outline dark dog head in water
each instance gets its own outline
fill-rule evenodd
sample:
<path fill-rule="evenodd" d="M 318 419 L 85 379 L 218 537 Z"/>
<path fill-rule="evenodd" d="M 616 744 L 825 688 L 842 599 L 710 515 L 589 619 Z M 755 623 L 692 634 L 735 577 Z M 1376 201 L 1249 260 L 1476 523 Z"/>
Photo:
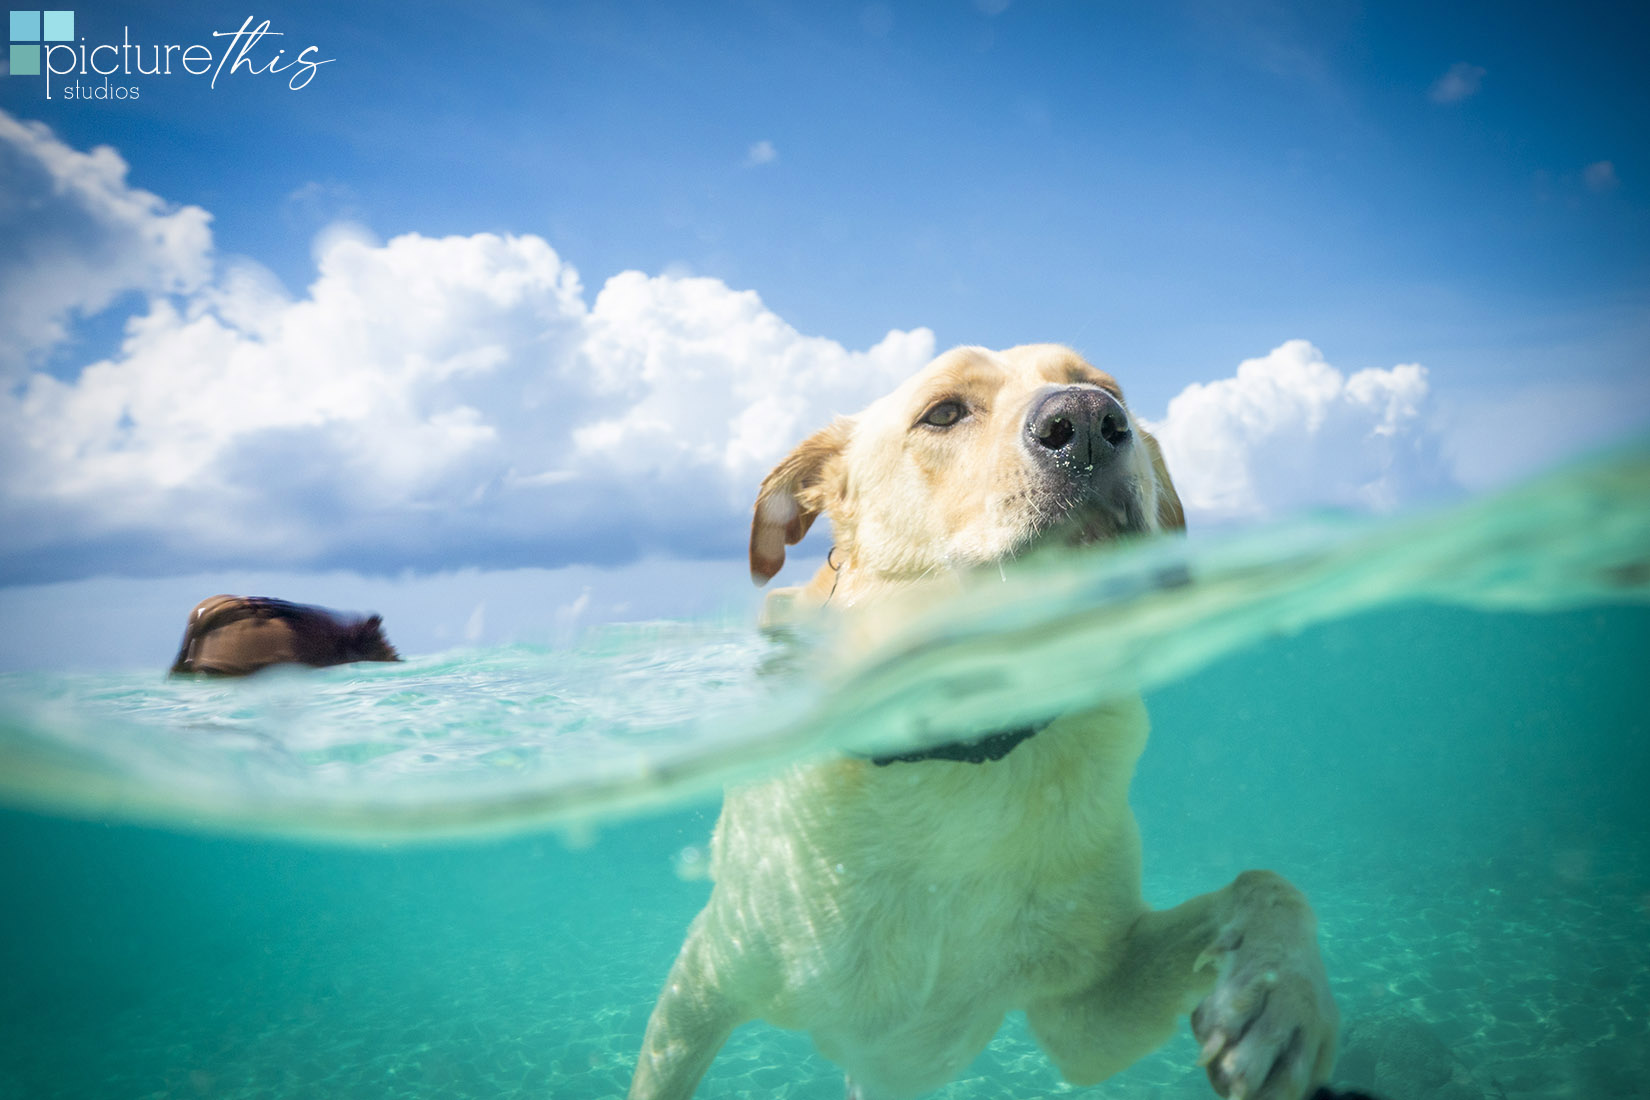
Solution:
<path fill-rule="evenodd" d="M 349 616 L 323 608 L 271 598 L 218 595 L 202 601 L 191 613 L 171 674 L 245 675 L 276 664 L 298 664 L 319 667 L 362 661 L 399 661 L 397 652 L 384 636 L 380 616 Z"/>

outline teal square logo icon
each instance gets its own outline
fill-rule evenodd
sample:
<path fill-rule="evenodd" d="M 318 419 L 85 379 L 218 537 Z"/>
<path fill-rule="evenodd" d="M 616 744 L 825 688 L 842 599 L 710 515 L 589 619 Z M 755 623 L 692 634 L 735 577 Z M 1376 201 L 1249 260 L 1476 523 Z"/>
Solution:
<path fill-rule="evenodd" d="M 11 10 L 10 15 L 10 42 L 39 42 L 41 38 L 41 12 Z"/>
<path fill-rule="evenodd" d="M 42 42 L 69 42 L 74 40 L 74 12 L 69 10 L 9 10 L 9 51 L 7 72 L 11 75 L 40 75 Z"/>

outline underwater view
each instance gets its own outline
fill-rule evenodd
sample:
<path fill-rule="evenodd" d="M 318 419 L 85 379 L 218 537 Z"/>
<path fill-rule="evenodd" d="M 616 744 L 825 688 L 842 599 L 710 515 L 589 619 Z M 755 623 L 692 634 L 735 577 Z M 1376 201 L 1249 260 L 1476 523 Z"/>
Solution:
<path fill-rule="evenodd" d="M 624 1095 L 649 1013 L 688 924 L 709 895 L 707 848 L 721 789 L 824 754 L 938 743 L 963 732 L 961 715 L 994 729 L 1132 692 L 1143 693 L 1154 727 L 1131 793 L 1143 836 L 1147 901 L 1169 906 L 1257 866 L 1280 871 L 1309 895 L 1344 1029 L 1334 1083 L 1394 1100 L 1535 1100 L 1645 1095 L 1650 1075 L 1650 448 L 1644 443 L 1495 496 L 1382 522 L 1321 517 L 1225 538 L 1156 541 L 982 578 L 960 598 L 917 609 L 873 646 L 717 618 L 598 628 L 567 647 L 501 646 L 236 680 L 165 679 L 161 671 L 0 675 L 1 1098 L 604 1098 Z M 1013 1015 L 986 1052 L 937 1097 L 1210 1097 L 1188 1026 L 1161 1051 L 1093 1089 L 1064 1085 Z M 700 1085 L 698 1097 L 838 1100 L 843 1078 L 802 1036 L 754 1023 L 737 1030 Z"/>

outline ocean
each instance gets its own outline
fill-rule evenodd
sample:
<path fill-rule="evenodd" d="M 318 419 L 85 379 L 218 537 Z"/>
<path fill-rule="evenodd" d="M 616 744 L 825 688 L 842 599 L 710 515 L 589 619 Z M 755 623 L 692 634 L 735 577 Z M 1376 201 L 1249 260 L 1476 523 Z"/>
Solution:
<path fill-rule="evenodd" d="M 0 1098 L 603 1098 L 623 1095 L 649 1012 L 688 923 L 709 894 L 703 863 L 720 790 L 820 754 L 946 740 L 973 722 L 992 729 L 1122 692 L 1143 692 L 1154 726 L 1131 796 L 1144 838 L 1147 900 L 1169 906 L 1256 866 L 1278 870 L 1310 895 L 1344 1027 L 1337 1081 L 1394 1100 L 1539 1100 L 1650 1096 L 1650 442 L 1442 511 L 1370 521 L 1321 516 L 1223 538 L 1157 542 L 985 576 L 955 598 L 913 610 L 870 644 L 710 618 L 601 628 L 566 646 L 504 646 L 415 656 L 401 664 L 268 673 L 242 681 L 168 680 L 155 673 L 21 672 L 0 676 Z M 1160 1052 L 1092 1090 L 1063 1086 L 1012 1016 L 987 1051 L 937 1097 L 1209 1097 L 1187 1028 Z M 700 1086 L 699 1097 L 840 1100 L 842 1076 L 799 1036 L 755 1023 L 737 1031 Z"/>

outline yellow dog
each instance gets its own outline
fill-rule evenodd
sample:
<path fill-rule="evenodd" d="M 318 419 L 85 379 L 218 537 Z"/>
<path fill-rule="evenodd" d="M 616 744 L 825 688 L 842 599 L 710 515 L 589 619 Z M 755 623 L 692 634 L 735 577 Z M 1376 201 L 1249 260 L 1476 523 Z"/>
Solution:
<path fill-rule="evenodd" d="M 1162 1043 L 1188 1010 L 1209 1077 L 1220 1094 L 1257 1100 L 1299 1100 L 1329 1076 L 1339 1023 L 1315 940 L 1315 918 L 1303 895 L 1273 872 L 1247 871 L 1224 889 L 1157 912 L 1141 900 L 1140 845 L 1127 790 L 1149 726 L 1141 700 L 1129 697 L 1027 729 L 890 757 L 829 759 L 795 767 L 771 780 L 728 792 L 712 845 L 713 896 L 693 924 L 651 1018 L 630 1090 L 631 1100 L 686 1100 L 734 1026 L 755 1019 L 810 1033 L 821 1052 L 847 1069 L 851 1099 L 908 1098 L 944 1084 L 984 1049 L 1009 1011 L 1023 1011 L 1038 1042 L 1069 1082 L 1088 1085 L 1121 1070 Z M 836 545 L 830 564 L 791 598 L 804 605 L 856 606 L 935 574 L 991 565 L 1049 543 L 1081 544 L 1183 527 L 1182 511 L 1157 445 L 1129 412 L 1118 384 L 1067 348 L 1038 344 L 1000 352 L 958 347 L 853 418 L 841 418 L 801 443 L 762 483 L 749 548 L 754 579 L 765 583 L 818 515 L 830 516 Z"/>

